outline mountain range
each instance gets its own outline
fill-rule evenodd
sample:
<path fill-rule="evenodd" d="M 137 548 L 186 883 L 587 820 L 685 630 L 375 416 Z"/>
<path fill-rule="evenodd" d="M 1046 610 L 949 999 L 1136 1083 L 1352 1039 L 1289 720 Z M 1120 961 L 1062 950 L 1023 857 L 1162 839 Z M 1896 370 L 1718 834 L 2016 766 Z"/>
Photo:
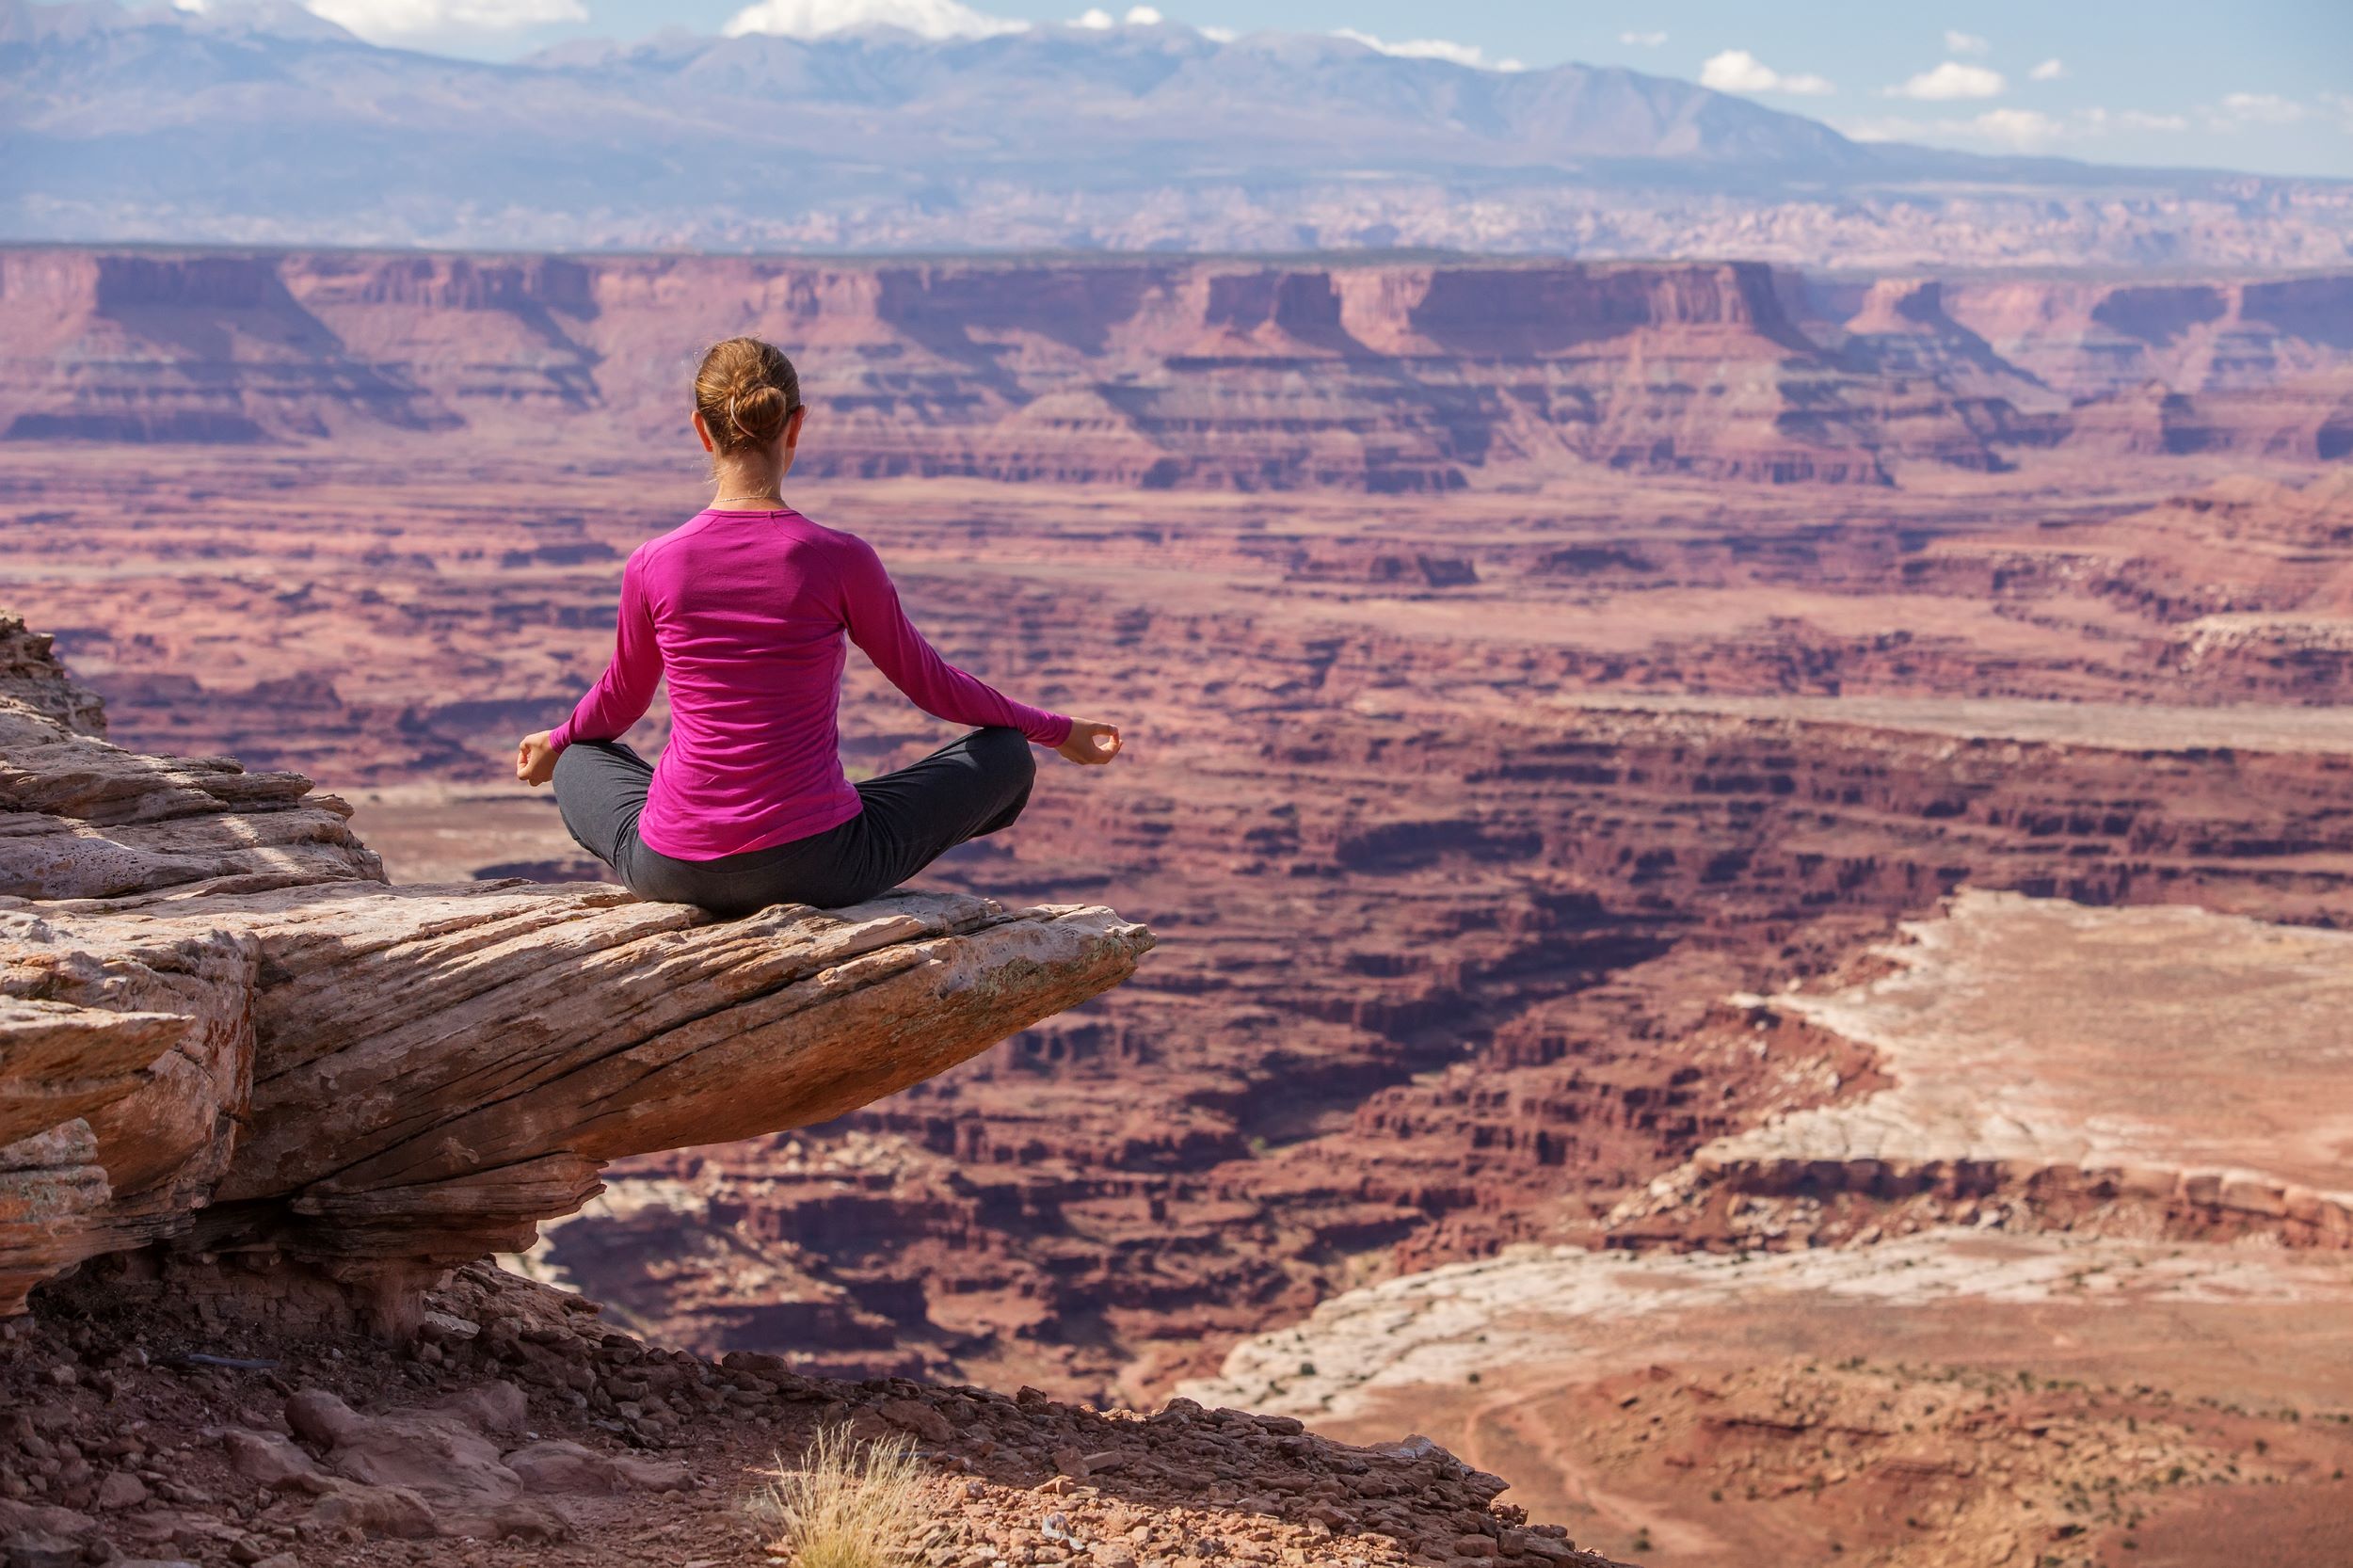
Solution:
<path fill-rule="evenodd" d="M 573 43 L 505 64 L 374 46 L 288 3 L 205 12 L 0 1 L 0 239 L 581 249 L 668 248 L 828 251 L 1443 249 L 1615 256 L 1733 254 L 1821 265 L 2333 265 L 2353 257 L 2353 184 L 2140 169 L 1855 142 L 1824 124 L 1682 81 L 1579 64 L 1506 72 L 1388 54 L 1344 37 L 1267 33 L 1220 40 L 1183 25 L 1045 26 L 984 38 L 934 40 L 882 27 L 809 39 L 665 33 L 637 43 Z"/>

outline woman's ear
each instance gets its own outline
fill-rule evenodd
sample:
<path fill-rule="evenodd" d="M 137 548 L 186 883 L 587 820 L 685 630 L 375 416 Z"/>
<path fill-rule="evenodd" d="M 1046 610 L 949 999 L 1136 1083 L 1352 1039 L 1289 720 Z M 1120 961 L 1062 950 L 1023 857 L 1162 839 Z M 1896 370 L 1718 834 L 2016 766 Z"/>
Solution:
<path fill-rule="evenodd" d="M 801 404 L 789 414 L 782 432 L 782 442 L 786 451 L 796 450 L 808 410 L 808 404 Z"/>
<path fill-rule="evenodd" d="M 692 425 L 706 453 L 715 452 L 715 445 L 701 410 L 697 409 L 692 414 Z"/>

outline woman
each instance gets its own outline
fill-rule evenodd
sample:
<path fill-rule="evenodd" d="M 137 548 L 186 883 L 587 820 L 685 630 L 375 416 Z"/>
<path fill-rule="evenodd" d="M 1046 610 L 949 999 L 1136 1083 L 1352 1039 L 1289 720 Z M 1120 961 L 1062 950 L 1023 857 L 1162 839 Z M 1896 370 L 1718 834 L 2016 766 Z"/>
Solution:
<path fill-rule="evenodd" d="M 816 524 L 785 505 L 780 493 L 806 421 L 795 371 L 784 354 L 763 341 L 736 337 L 709 350 L 696 376 L 693 425 L 712 460 L 715 501 L 680 527 L 639 546 L 624 567 L 616 651 L 607 671 L 562 726 L 520 741 L 516 776 L 533 787 L 552 780 L 567 828 L 639 896 L 737 917 L 780 902 L 838 908 L 896 887 L 955 844 L 1007 827 L 1025 807 L 1033 776 L 1032 742 L 1081 764 L 1107 764 L 1121 749 L 1118 728 L 1016 703 L 943 660 L 905 618 L 888 573 L 863 540 Z M 838 760 L 837 725 L 844 632 L 909 699 L 936 717 L 979 728 L 911 766 L 852 787 Z M 669 680 L 672 733 L 656 766 L 616 740 L 645 712 L 662 678 Z"/>

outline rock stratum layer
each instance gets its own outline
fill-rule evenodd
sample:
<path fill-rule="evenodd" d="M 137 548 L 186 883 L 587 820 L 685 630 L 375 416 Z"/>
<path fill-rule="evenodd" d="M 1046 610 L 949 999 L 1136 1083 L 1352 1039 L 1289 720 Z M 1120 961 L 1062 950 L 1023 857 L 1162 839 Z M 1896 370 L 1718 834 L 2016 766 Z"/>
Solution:
<path fill-rule="evenodd" d="M 505 257 L 347 252 L 191 252 L 24 248 L 0 257 L 0 431 L 8 440 L 239 444 L 433 438 L 440 463 L 456 433 L 522 445 L 675 449 L 695 348 L 728 332 L 757 333 L 789 347 L 818 414 L 798 472 L 807 477 L 952 476 L 1252 491 L 1336 488 L 1396 494 L 1538 482 L 1596 469 L 1714 481 L 1888 485 L 1909 467 L 1984 472 L 2056 444 L 2107 455 L 2231 454 L 2324 460 L 2353 452 L 2353 364 L 2342 326 L 2353 310 L 2353 274 L 2273 280 L 2229 274 L 2159 290 L 2074 280 L 1953 284 L 1918 277 L 1824 285 L 1758 263 L 1119 261 L 873 263 L 719 256 Z"/>
<path fill-rule="evenodd" d="M 610 1159 L 820 1122 L 916 1082 L 1127 978 L 1152 938 L 1105 909 L 1066 905 L 1011 910 L 973 896 L 902 894 L 834 913 L 784 905 L 733 923 L 597 886 L 392 887 L 345 823 L 349 808 L 297 776 L 130 753 L 88 734 L 90 708 L 17 621 L 0 627 L 0 1313 L 21 1308 L 29 1287 L 92 1256 L 167 1240 L 181 1255 L 298 1259 L 369 1291 L 377 1309 L 398 1315 L 419 1278 L 453 1262 L 527 1243 L 538 1221 L 577 1208 Z"/>

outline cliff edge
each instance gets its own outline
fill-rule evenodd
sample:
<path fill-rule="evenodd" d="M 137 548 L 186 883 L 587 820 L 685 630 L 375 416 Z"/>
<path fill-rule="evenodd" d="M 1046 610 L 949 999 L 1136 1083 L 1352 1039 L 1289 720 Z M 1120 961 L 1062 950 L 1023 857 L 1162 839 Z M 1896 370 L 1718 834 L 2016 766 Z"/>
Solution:
<path fill-rule="evenodd" d="M 597 1192 L 601 1163 L 622 1155 L 744 1137 L 823 1120 L 917 1081 L 1128 977 L 1152 936 L 1100 907 L 1004 908 L 984 898 L 904 893 L 836 913 L 785 905 L 730 923 L 595 885 L 391 887 L 337 801 L 297 776 L 131 753 L 103 741 L 104 712 L 18 619 L 0 617 L 0 1558 L 8 1567 L 144 1560 L 291 1568 L 782 1562 L 794 1549 L 759 1500 L 761 1481 L 823 1467 L 824 1441 L 904 1445 L 916 1466 L 876 1555 L 945 1568 L 1232 1561 L 1302 1568 L 1401 1568 L 1507 1558 L 1541 1568 L 1614 1568 L 1497 1497 L 1507 1483 L 1418 1437 L 1360 1448 L 1308 1434 L 1298 1421 L 1172 1400 L 1151 1415 L 1059 1405 L 1039 1393 L 805 1376 L 788 1354 L 699 1358 L 613 1330 L 593 1303 L 503 1273 L 483 1260 Z"/>
<path fill-rule="evenodd" d="M 1096 906 L 1005 907 L 972 896 L 901 893 L 836 912 L 783 905 L 730 922 L 600 885 L 394 887 L 348 825 L 349 808 L 292 773 L 248 773 L 229 760 L 138 756 L 103 741 L 103 712 L 20 619 L 0 620 L 0 1315 L 21 1311 L 31 1287 L 97 1255 L 148 1248 L 145 1265 L 269 1302 L 360 1308 L 393 1326 L 421 1313 L 424 1286 L 454 1264 L 529 1244 L 538 1221 L 569 1211 L 598 1191 L 600 1166 L 624 1155 L 747 1137 L 824 1120 L 905 1087 L 1123 981 L 1153 942 L 1148 931 Z"/>

